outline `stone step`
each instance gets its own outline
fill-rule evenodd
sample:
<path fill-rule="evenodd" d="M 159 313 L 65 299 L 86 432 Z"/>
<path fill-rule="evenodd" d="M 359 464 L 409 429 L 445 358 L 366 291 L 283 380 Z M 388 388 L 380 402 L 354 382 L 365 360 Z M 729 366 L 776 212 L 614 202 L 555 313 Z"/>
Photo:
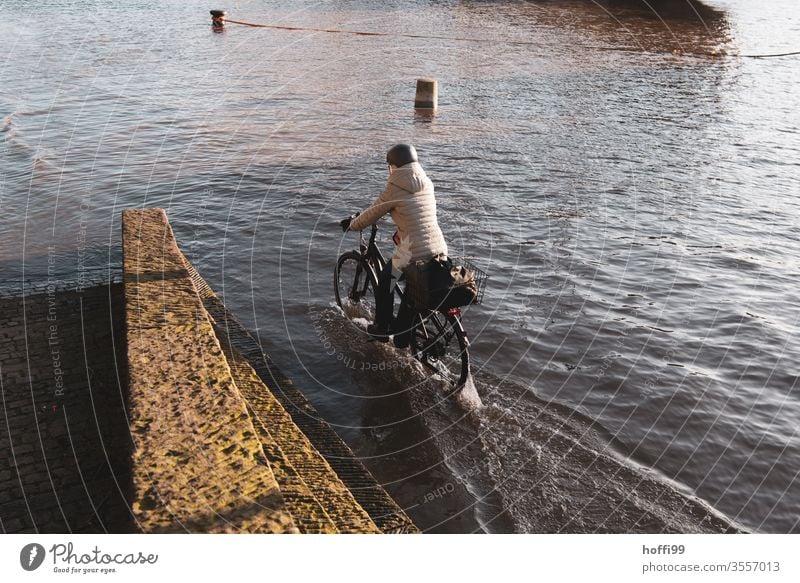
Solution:
<path fill-rule="evenodd" d="M 209 315 L 238 387 L 248 403 L 248 408 L 256 426 L 260 428 L 259 435 L 288 508 L 301 532 L 377 533 L 381 532 L 336 473 L 294 422 L 290 416 L 234 344 L 233 339 L 240 325 L 232 326 L 233 320 L 227 311 L 221 309 L 222 303 L 185 257 L 186 269 L 191 273 L 196 288 L 205 305 L 211 307 Z"/>
<path fill-rule="evenodd" d="M 261 420 L 251 411 L 252 416 L 264 449 L 282 492 L 287 508 L 291 513 L 300 532 L 304 534 L 334 534 L 340 532 L 334 522 L 311 491 L 306 483 L 291 463 L 272 435 Z"/>
<path fill-rule="evenodd" d="M 189 262 L 185 260 L 186 267 L 220 338 L 221 344 L 236 364 L 231 367 L 236 369 L 245 363 L 263 382 L 262 388 L 246 395 L 254 417 L 260 419 L 317 498 L 330 515 L 339 530 L 345 532 L 365 532 L 364 511 L 373 527 L 384 533 L 411 533 L 418 532 L 412 521 L 376 481 L 332 428 L 325 422 L 297 388 L 279 370 L 261 350 L 258 342 L 233 315 Z"/>
<path fill-rule="evenodd" d="M 301 532 L 379 533 L 379 530 L 329 465 L 294 423 L 291 418 L 244 358 L 232 345 L 224 328 L 216 323 L 215 327 L 239 388 L 246 400 L 255 424 L 259 427 L 263 447 L 266 452 L 287 506 Z"/>

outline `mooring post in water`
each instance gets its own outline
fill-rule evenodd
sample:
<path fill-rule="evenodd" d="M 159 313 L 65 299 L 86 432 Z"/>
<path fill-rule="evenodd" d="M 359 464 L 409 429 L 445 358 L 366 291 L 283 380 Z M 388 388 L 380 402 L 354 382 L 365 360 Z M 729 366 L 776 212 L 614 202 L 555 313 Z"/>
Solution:
<path fill-rule="evenodd" d="M 415 103 L 415 109 L 434 110 L 438 108 L 438 84 L 437 80 L 429 78 L 422 78 L 417 80 Z"/>
<path fill-rule="evenodd" d="M 224 28 L 225 18 L 227 13 L 223 10 L 209 10 L 212 18 L 212 27 L 215 29 L 219 29 Z"/>

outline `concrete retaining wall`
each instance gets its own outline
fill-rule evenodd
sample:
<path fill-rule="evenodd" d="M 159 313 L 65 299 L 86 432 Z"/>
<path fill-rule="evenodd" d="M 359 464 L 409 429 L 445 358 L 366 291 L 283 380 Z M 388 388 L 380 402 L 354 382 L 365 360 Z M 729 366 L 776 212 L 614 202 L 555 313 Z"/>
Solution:
<path fill-rule="evenodd" d="M 144 532 L 415 532 L 415 526 L 361 465 L 337 435 L 323 422 L 308 435 L 282 402 L 267 386 L 275 381 L 282 389 L 289 379 L 265 376 L 266 356 L 254 353 L 255 341 L 232 316 L 180 252 L 163 209 L 143 209 L 123 212 L 123 256 L 131 435 L 135 446 L 131 461 L 132 511 Z M 331 458 L 319 450 L 320 445 L 334 453 Z M 303 399 L 306 412 L 314 409 Z"/>

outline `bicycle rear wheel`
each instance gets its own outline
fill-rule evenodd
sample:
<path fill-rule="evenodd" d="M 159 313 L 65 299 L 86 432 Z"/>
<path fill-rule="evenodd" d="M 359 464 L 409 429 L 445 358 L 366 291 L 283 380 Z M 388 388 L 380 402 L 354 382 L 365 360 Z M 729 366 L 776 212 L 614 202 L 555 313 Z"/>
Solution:
<path fill-rule="evenodd" d="M 377 277 L 370 265 L 357 252 L 348 252 L 339 257 L 334 273 L 334 289 L 337 302 L 349 320 L 363 319 L 370 323 L 374 321 L 376 307 L 375 300 L 375 294 L 378 286 Z"/>
<path fill-rule="evenodd" d="M 415 322 L 415 326 L 412 337 L 412 348 L 414 356 L 427 368 L 439 376 L 456 390 L 462 388 L 466 382 L 470 372 L 470 361 L 468 349 L 469 343 L 458 314 L 443 314 L 439 312 L 430 312 L 426 314 L 417 314 Z"/>

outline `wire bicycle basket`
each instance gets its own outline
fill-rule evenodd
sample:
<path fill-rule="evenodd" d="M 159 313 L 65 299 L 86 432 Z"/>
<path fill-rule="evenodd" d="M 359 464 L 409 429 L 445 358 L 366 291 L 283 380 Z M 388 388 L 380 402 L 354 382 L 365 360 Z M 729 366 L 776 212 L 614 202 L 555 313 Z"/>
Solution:
<path fill-rule="evenodd" d="M 483 301 L 486 283 L 489 277 L 487 273 L 478 267 L 467 257 L 455 257 L 451 259 L 454 265 L 461 266 L 474 273 L 474 277 L 476 284 L 476 297 L 472 304 L 482 304 Z"/>

